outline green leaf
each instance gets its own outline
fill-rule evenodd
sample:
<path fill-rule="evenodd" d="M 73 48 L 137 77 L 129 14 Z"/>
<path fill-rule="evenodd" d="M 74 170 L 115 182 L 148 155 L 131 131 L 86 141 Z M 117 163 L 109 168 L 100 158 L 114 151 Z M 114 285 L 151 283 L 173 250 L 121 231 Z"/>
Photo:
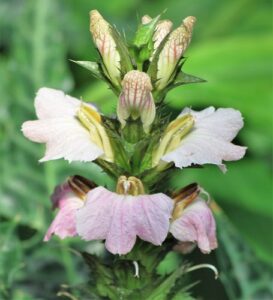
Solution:
<path fill-rule="evenodd" d="M 163 300 L 168 299 L 167 296 L 171 290 L 175 285 L 176 281 L 181 277 L 182 277 L 185 271 L 185 266 L 180 266 L 180 267 L 165 279 L 159 286 L 155 288 L 151 294 L 147 299 L 148 300 Z"/>
<path fill-rule="evenodd" d="M 239 231 L 235 229 L 226 217 L 222 212 L 217 212 L 216 217 L 218 228 L 218 233 L 219 247 L 216 252 L 217 257 L 221 270 L 220 275 L 220 279 L 223 283 L 230 300 L 245 299 L 269 299 L 273 298 L 273 289 L 271 283 L 271 268 L 259 262 L 253 253 L 242 238 Z"/>
<path fill-rule="evenodd" d="M 161 15 L 156 16 L 158 17 L 152 19 L 149 23 L 145 24 L 140 24 L 136 33 L 133 43 L 133 45 L 137 47 L 138 48 L 142 48 L 148 45 L 151 40 L 153 36 L 157 23 L 159 20 Z"/>
<path fill-rule="evenodd" d="M 158 15 L 156 18 L 152 19 L 149 23 L 145 24 L 140 24 L 137 31 L 133 42 L 133 46 L 136 54 L 136 60 L 139 67 L 142 71 L 142 63 L 150 58 L 151 55 L 153 51 L 153 36 L 157 23 L 160 18 L 161 15 Z"/>
<path fill-rule="evenodd" d="M 90 71 L 91 71 L 92 75 L 97 78 L 100 79 L 104 79 L 100 71 L 99 64 L 95 62 L 89 61 L 79 61 L 69 60 L 77 64 Z"/>
<path fill-rule="evenodd" d="M 117 48 L 117 50 L 120 56 L 121 74 L 122 79 L 124 75 L 128 72 L 133 69 L 133 67 L 129 52 L 127 45 L 125 41 L 115 27 L 111 27 L 111 32 L 112 36 L 115 41 Z"/>
<path fill-rule="evenodd" d="M 181 85 L 189 84 L 194 83 L 199 83 L 206 82 L 206 80 L 200 78 L 189 74 L 187 74 L 182 71 L 180 71 L 174 81 L 168 88 L 169 90 Z"/>

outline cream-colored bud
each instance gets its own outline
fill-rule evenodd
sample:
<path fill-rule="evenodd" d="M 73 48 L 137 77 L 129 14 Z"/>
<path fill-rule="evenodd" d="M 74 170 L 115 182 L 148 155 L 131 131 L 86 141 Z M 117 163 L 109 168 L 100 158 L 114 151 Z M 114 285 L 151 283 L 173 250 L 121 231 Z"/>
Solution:
<path fill-rule="evenodd" d="M 154 50 L 152 55 L 150 59 L 150 61 L 152 60 L 155 53 L 157 49 L 160 45 L 163 40 L 170 32 L 173 24 L 172 23 L 170 20 L 161 20 L 163 21 L 159 21 L 156 27 L 153 37 L 154 46 L 153 48 Z M 142 24 L 146 24 L 150 22 L 152 19 L 150 16 L 146 15 L 145 14 L 142 18 Z"/>
<path fill-rule="evenodd" d="M 147 132 L 155 117 L 155 106 L 152 94 L 152 86 L 150 78 L 146 73 L 135 70 L 132 70 L 126 74 L 122 82 L 122 91 L 119 100 L 117 110 L 117 116 L 123 127 L 125 126 L 126 120 L 130 117 L 134 120 L 141 118 L 143 125 L 145 131 Z"/>
<path fill-rule="evenodd" d="M 157 78 L 156 87 L 160 90 L 167 86 L 169 82 L 177 64 L 187 48 L 191 40 L 193 28 L 196 18 L 191 16 L 184 19 L 181 25 L 171 33 L 169 37 L 160 54 L 157 67 L 158 71 L 157 74 Z"/>
<path fill-rule="evenodd" d="M 90 31 L 92 35 L 94 42 L 100 53 L 107 72 L 107 76 L 114 85 L 118 86 L 120 81 L 120 70 L 121 66 L 120 61 L 121 60 L 119 52 L 117 50 L 117 46 L 115 41 L 111 33 L 111 25 L 106 21 L 104 19 L 97 10 L 92 10 L 90 13 Z"/>

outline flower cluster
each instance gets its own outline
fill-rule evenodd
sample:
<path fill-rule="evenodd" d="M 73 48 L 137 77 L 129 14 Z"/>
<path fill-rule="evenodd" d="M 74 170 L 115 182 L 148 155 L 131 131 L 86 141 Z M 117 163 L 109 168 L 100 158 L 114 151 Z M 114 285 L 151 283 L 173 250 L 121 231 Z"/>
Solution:
<path fill-rule="evenodd" d="M 121 255 L 129 253 L 133 248 L 138 238 L 156 245 L 161 245 L 168 237 L 187 245 L 197 245 L 203 253 L 208 253 L 217 247 L 216 227 L 214 218 L 202 188 L 194 183 L 178 191 L 172 191 L 158 184 L 176 169 L 207 164 L 217 165 L 222 171 L 227 171 L 223 161 L 232 161 L 242 159 L 247 148 L 235 145 L 231 142 L 244 124 L 240 112 L 231 108 L 219 108 L 209 107 L 201 111 L 195 111 L 187 107 L 171 122 L 164 109 L 164 100 L 169 90 L 183 84 L 201 82 L 199 78 L 186 74 L 181 70 L 185 59 L 183 55 L 190 43 L 195 20 L 194 16 L 185 18 L 180 26 L 172 31 L 172 21 L 144 16 L 130 47 L 114 27 L 109 24 L 97 11 L 90 11 L 90 30 L 100 56 L 99 62 L 75 62 L 91 71 L 94 76 L 106 82 L 118 97 L 117 106 L 117 118 L 111 118 L 100 113 L 95 106 L 66 95 L 61 91 L 48 88 L 40 88 L 34 101 L 38 120 L 24 122 L 22 128 L 23 134 L 30 140 L 47 145 L 45 154 L 40 162 L 63 158 L 69 161 L 94 162 L 116 180 L 116 191 L 111 191 L 77 175 L 69 178 L 66 182 L 56 188 L 52 197 L 53 207 L 59 210 L 43 240 L 48 241 L 53 234 L 63 238 L 77 235 L 86 240 L 105 240 L 105 246 L 111 253 Z"/>

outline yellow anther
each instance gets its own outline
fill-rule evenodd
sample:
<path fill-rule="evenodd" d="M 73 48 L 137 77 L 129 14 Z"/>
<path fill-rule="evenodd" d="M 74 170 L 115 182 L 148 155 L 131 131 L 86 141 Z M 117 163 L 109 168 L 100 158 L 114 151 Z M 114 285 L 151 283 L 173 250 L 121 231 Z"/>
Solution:
<path fill-rule="evenodd" d="M 174 195 L 173 194 L 173 199 L 175 203 L 174 206 L 173 214 L 172 215 L 172 219 L 174 220 L 180 217 L 182 214 L 185 208 L 195 200 L 198 196 L 200 192 L 200 187 L 195 183 L 187 186 Z"/>
<path fill-rule="evenodd" d="M 125 176 L 120 176 L 116 187 L 116 192 L 119 194 L 127 195 L 131 195 L 136 196 L 141 194 L 145 194 L 144 186 L 143 185 L 140 179 L 139 179 L 135 177 L 131 176 L 128 178 Z"/>
<path fill-rule="evenodd" d="M 156 166 L 159 162 L 162 156 L 178 147 L 182 139 L 192 128 L 194 124 L 194 119 L 192 115 L 188 114 L 185 115 L 181 117 L 179 117 L 170 123 L 163 134 L 162 138 L 159 144 L 159 146 L 156 150 L 154 154 L 153 161 L 153 166 Z"/>
<path fill-rule="evenodd" d="M 105 155 L 104 159 L 108 161 L 113 161 L 113 153 L 110 141 L 104 127 L 103 128 L 101 117 L 99 113 L 93 109 L 92 108 L 92 107 L 82 103 L 78 111 L 77 116 L 81 123 L 87 128 L 90 133 L 90 137 L 93 142 L 104 151 Z"/>
<path fill-rule="evenodd" d="M 96 186 L 96 184 L 89 180 L 81 176 L 77 175 L 69 177 L 68 182 L 68 184 L 69 186 L 76 195 L 83 200 L 85 200 L 86 196 L 86 195 L 90 190 L 95 188 Z"/>

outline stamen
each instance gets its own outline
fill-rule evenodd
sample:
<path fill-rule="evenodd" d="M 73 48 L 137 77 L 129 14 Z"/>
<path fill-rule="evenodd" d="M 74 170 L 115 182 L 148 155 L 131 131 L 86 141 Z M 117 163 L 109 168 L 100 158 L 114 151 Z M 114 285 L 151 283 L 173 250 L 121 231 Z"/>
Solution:
<path fill-rule="evenodd" d="M 141 194 L 145 194 L 144 186 L 143 185 L 141 181 L 137 178 L 133 176 L 131 176 L 128 178 L 125 176 L 120 176 L 118 180 L 116 188 L 116 192 L 119 194 L 136 196 Z"/>
<path fill-rule="evenodd" d="M 140 277 L 139 272 L 139 265 L 137 261 L 133 261 L 134 269 L 135 267 L 135 272 L 134 277 L 139 278 Z"/>
<path fill-rule="evenodd" d="M 159 162 L 162 156 L 163 156 L 167 153 L 175 149 L 179 146 L 182 139 L 185 135 L 187 135 L 194 125 L 194 117 L 190 114 L 186 114 L 185 116 L 179 117 L 168 125 L 161 139 L 158 147 L 154 154 L 153 161 L 153 166 L 156 166 Z"/>
<path fill-rule="evenodd" d="M 126 181 L 123 182 L 124 193 L 125 192 L 127 194 L 130 188 L 130 182 L 126 180 Z"/>
<path fill-rule="evenodd" d="M 97 186 L 93 182 L 81 176 L 77 175 L 71 177 L 69 177 L 68 182 L 68 184 L 69 186 L 76 195 L 83 200 L 85 200 L 86 195 L 90 190 L 95 188 Z"/>
<path fill-rule="evenodd" d="M 215 277 L 215 280 L 218 279 L 219 275 L 219 273 L 216 267 L 210 264 L 200 264 L 198 265 L 197 265 L 190 267 L 186 270 L 186 274 L 187 273 L 200 269 L 205 268 L 211 269 L 214 273 Z"/>
<path fill-rule="evenodd" d="M 79 109 L 77 113 L 77 116 L 79 120 L 82 124 L 84 126 L 88 129 L 90 133 L 90 137 L 95 144 L 99 147 L 104 150 L 105 156 L 104 160 L 105 159 L 111 162 L 113 161 L 114 157 L 110 141 L 105 129 L 103 126 L 102 122 L 101 117 L 96 111 L 89 106 L 85 104 L 82 104 Z"/>

